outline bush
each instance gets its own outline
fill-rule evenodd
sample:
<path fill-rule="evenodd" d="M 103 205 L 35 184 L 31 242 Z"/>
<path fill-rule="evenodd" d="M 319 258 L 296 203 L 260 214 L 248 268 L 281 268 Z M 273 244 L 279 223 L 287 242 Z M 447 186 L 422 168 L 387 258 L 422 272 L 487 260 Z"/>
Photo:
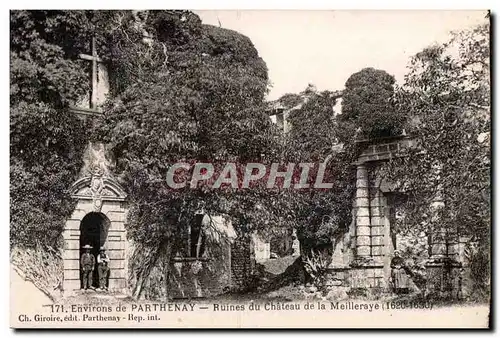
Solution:
<path fill-rule="evenodd" d="M 331 262 L 331 257 L 327 251 L 321 251 L 317 252 L 311 251 L 311 255 L 304 257 L 304 267 L 306 271 L 312 279 L 313 284 L 320 290 L 323 291 L 325 287 L 326 281 L 328 274 L 328 268 Z"/>
<path fill-rule="evenodd" d="M 403 122 L 400 117 L 396 112 L 393 102 L 395 78 L 391 75 L 384 71 L 371 68 L 365 68 L 360 71 L 350 76 L 345 85 L 345 89 L 343 95 L 341 120 L 352 123 L 360 128 L 361 137 L 369 138 L 388 137 L 401 134 Z"/>

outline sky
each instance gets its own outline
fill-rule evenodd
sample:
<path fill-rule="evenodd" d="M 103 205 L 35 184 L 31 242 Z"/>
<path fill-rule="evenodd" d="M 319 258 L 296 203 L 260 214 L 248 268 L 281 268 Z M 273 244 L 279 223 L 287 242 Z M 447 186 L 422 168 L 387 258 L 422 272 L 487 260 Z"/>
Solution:
<path fill-rule="evenodd" d="M 320 90 L 341 90 L 350 75 L 366 67 L 382 69 L 395 76 L 397 83 L 402 83 L 410 57 L 431 44 L 448 40 L 450 31 L 465 29 L 485 22 L 486 11 L 403 11 L 326 11 L 283 10 L 277 11 L 268 10 L 238 11 L 219 10 L 215 11 L 195 11 L 200 17 L 203 23 L 219 26 L 239 32 L 250 38 L 269 69 L 269 76 L 272 87 L 267 99 L 274 100 L 286 93 L 297 93 L 305 89 L 308 84 L 312 83 Z"/>

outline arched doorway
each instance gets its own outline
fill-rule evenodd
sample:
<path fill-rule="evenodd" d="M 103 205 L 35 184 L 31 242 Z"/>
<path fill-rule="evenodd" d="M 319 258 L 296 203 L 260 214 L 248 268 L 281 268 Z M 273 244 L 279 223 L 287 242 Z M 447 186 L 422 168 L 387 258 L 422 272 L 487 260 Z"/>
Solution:
<path fill-rule="evenodd" d="M 82 220 L 80 224 L 80 258 L 84 251 L 83 246 L 88 245 L 92 246 L 91 252 L 97 260 L 100 247 L 105 246 L 107 238 L 110 222 L 108 218 L 103 213 L 89 212 Z M 98 279 L 97 262 L 94 270 L 92 286 L 97 288 L 99 284 Z M 80 277 L 81 282 L 80 287 L 83 287 L 81 276 Z"/>

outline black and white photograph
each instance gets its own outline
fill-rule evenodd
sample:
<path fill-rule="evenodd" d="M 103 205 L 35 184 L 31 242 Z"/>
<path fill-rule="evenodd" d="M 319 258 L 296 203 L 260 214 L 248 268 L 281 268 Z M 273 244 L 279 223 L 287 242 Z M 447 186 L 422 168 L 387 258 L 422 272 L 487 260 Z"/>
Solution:
<path fill-rule="evenodd" d="M 488 10 L 117 10 L 11 10 L 10 14 L 9 79 L 10 327 L 19 328 L 491 328 L 492 250 L 491 41 L 493 13 Z"/>

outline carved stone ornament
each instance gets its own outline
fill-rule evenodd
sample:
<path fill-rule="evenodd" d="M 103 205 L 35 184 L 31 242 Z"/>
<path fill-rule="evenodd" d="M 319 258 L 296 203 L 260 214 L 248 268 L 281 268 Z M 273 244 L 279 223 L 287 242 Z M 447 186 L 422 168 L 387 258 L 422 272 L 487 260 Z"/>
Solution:
<path fill-rule="evenodd" d="M 100 212 L 102 207 L 102 193 L 105 187 L 105 184 L 102 176 L 103 172 L 98 164 L 92 167 L 91 175 L 92 173 L 90 184 L 90 189 L 92 196 L 93 204 L 93 208 L 94 212 Z"/>
<path fill-rule="evenodd" d="M 84 164 L 80 173 L 80 177 L 72 186 L 70 190 L 72 197 L 76 199 L 91 200 L 94 212 L 100 212 L 105 201 L 125 201 L 126 194 L 120 185 L 115 179 L 112 174 L 113 163 L 106 155 L 106 150 L 103 144 L 97 143 L 89 143 L 84 155 Z"/>

